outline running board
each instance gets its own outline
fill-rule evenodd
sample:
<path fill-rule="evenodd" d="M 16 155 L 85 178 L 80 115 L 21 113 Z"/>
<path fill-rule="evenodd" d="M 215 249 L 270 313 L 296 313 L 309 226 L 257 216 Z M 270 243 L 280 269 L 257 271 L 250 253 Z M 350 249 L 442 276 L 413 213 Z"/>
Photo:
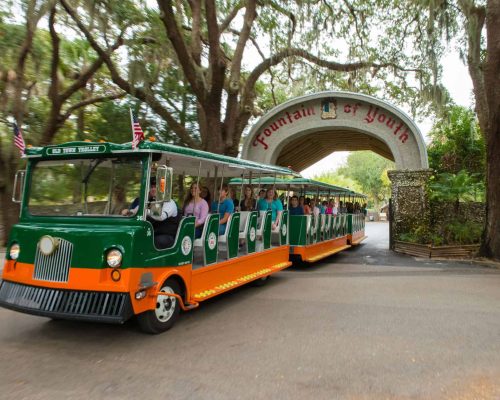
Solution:
<path fill-rule="evenodd" d="M 317 255 L 303 260 L 303 261 L 308 262 L 315 262 L 319 260 L 342 251 L 346 249 L 352 247 L 349 245 L 345 245 L 340 247 L 333 250 L 329 250 L 329 251 L 321 253 Z"/>
<path fill-rule="evenodd" d="M 249 282 L 268 276 L 273 273 L 277 272 L 284 269 L 288 267 L 293 264 L 290 262 L 283 262 L 264 269 L 258 271 L 254 273 L 246 275 L 231 281 L 219 285 L 215 287 L 196 294 L 193 296 L 196 301 L 201 301 L 222 293 L 239 286 L 241 286 Z"/>

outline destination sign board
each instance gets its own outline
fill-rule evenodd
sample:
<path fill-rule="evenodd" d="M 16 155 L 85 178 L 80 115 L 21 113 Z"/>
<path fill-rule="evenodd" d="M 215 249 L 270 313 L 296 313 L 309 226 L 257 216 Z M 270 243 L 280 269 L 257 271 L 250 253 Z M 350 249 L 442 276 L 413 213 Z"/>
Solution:
<path fill-rule="evenodd" d="M 59 155 L 63 156 L 70 155 L 86 154 L 107 153 L 107 146 L 103 144 L 94 145 L 93 143 L 88 145 L 76 146 L 65 147 L 67 146 L 55 147 L 51 147 L 46 149 L 46 155 L 52 155 L 50 156 Z"/>

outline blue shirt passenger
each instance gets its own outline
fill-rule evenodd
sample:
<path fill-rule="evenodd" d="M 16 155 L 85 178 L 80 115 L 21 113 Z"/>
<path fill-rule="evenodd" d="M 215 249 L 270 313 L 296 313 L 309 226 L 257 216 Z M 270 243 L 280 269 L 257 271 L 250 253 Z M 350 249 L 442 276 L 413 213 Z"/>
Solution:
<path fill-rule="evenodd" d="M 266 197 L 263 199 L 259 199 L 257 206 L 258 211 L 263 211 L 272 210 L 272 222 L 273 220 L 272 228 L 274 231 L 279 223 L 279 218 L 283 210 L 283 205 L 278 199 L 274 199 L 274 189 L 271 188 L 266 191 Z"/>
<path fill-rule="evenodd" d="M 297 196 L 292 196 L 290 200 L 289 213 L 291 215 L 304 215 L 304 213 L 303 208 L 299 205 L 299 201 Z"/>
<path fill-rule="evenodd" d="M 227 197 L 228 192 L 228 188 L 225 184 L 219 192 L 219 202 L 214 201 L 211 208 L 213 213 L 216 213 L 218 207 L 220 217 L 219 222 L 219 235 L 223 235 L 225 233 L 227 222 L 229 218 L 230 214 L 234 213 L 234 204 L 232 200 Z"/>

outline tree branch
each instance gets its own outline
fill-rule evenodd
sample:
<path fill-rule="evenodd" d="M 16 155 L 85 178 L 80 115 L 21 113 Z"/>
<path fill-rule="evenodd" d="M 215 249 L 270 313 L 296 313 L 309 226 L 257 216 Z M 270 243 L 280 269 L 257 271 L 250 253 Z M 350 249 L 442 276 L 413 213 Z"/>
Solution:
<path fill-rule="evenodd" d="M 201 42 L 201 2 L 197 0 L 189 0 L 189 4 L 191 8 L 192 14 L 191 40 L 191 53 L 194 60 L 198 66 L 201 66 L 201 53 L 202 49 Z"/>
<path fill-rule="evenodd" d="M 238 92 L 240 84 L 241 64 L 244 51 L 247 42 L 250 36 L 251 29 L 256 16 L 256 4 L 255 0 L 247 0 L 246 9 L 242 28 L 240 32 L 239 37 L 231 65 L 229 88 L 230 92 Z"/>
<path fill-rule="evenodd" d="M 168 123 L 170 127 L 179 137 L 183 143 L 192 148 L 200 148 L 199 144 L 191 137 L 184 127 L 182 127 L 154 96 L 153 94 L 148 93 L 141 89 L 133 86 L 126 80 L 122 78 L 108 53 L 103 49 L 100 46 L 85 26 L 80 20 L 73 9 L 69 6 L 66 0 L 60 0 L 62 5 L 70 16 L 75 22 L 89 43 L 99 55 L 103 57 L 104 61 L 110 72 L 111 78 L 115 84 L 127 93 L 148 104 L 154 112 L 164 119 Z"/>
<path fill-rule="evenodd" d="M 243 1 L 240 1 L 231 11 L 226 17 L 224 21 L 219 25 L 219 32 L 223 32 L 227 29 L 238 13 L 243 7 Z"/>
<path fill-rule="evenodd" d="M 52 51 L 50 73 L 51 81 L 48 92 L 48 96 L 53 104 L 57 104 L 61 102 L 58 95 L 59 89 L 59 83 L 58 72 L 60 55 L 59 52 L 60 39 L 55 29 L 55 24 L 56 6 L 54 5 L 50 12 L 49 19 L 49 29 L 52 47 Z"/>
<path fill-rule="evenodd" d="M 61 117 L 62 122 L 66 121 L 71 115 L 75 111 L 81 108 L 89 105 L 94 104 L 108 100 L 118 99 L 127 95 L 124 93 L 116 93 L 118 94 L 113 94 L 102 96 L 90 98 L 79 102 L 69 107 L 66 111 Z"/>
<path fill-rule="evenodd" d="M 342 72 L 348 72 L 371 67 L 380 69 L 381 68 L 393 67 L 396 70 L 408 72 L 420 72 L 420 69 L 404 68 L 392 62 L 382 63 L 375 63 L 366 61 L 362 61 L 349 63 L 339 63 L 325 60 L 310 53 L 302 49 L 292 48 L 287 48 L 268 58 L 262 62 L 252 71 L 247 80 L 245 87 L 246 90 L 253 88 L 258 78 L 269 68 L 278 64 L 285 59 L 291 57 L 300 57 L 319 66 L 330 70 Z"/>
<path fill-rule="evenodd" d="M 168 37 L 177 55 L 177 56 L 187 80 L 191 86 L 195 95 L 200 102 L 204 102 L 206 94 L 205 90 L 206 86 L 203 75 L 200 71 L 197 70 L 196 64 L 193 59 L 183 38 L 175 18 L 171 0 L 157 0 L 157 2 L 161 12 L 160 17 L 166 29 Z"/>
<path fill-rule="evenodd" d="M 209 80 L 210 86 L 208 98 L 208 104 L 220 104 L 225 77 L 226 66 L 223 57 L 221 57 L 219 34 L 215 1 L 213 0 L 205 0 L 205 9 L 207 25 L 209 48 Z"/>
<path fill-rule="evenodd" d="M 95 60 L 93 64 L 85 70 L 79 76 L 60 96 L 62 103 L 70 97 L 81 88 L 85 87 L 90 78 L 95 74 L 104 63 L 104 58 L 100 55 L 97 60 Z M 108 49 L 107 53 L 110 54 L 119 48 L 123 43 L 123 36 L 124 32 L 121 32 L 115 43 Z"/>

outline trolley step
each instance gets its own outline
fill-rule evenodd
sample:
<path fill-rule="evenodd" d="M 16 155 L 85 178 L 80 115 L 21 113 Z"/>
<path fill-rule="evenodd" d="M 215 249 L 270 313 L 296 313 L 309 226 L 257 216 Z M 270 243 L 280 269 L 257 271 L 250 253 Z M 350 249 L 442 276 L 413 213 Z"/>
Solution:
<path fill-rule="evenodd" d="M 346 245 L 327 251 L 311 257 L 305 259 L 302 261 L 309 262 L 315 262 L 319 260 L 342 251 L 346 249 L 352 247 L 350 245 Z"/>
<path fill-rule="evenodd" d="M 363 241 L 364 240 L 368 238 L 368 236 L 364 235 L 366 236 L 363 236 L 359 238 L 354 241 L 352 241 L 351 245 L 357 245 Z"/>

